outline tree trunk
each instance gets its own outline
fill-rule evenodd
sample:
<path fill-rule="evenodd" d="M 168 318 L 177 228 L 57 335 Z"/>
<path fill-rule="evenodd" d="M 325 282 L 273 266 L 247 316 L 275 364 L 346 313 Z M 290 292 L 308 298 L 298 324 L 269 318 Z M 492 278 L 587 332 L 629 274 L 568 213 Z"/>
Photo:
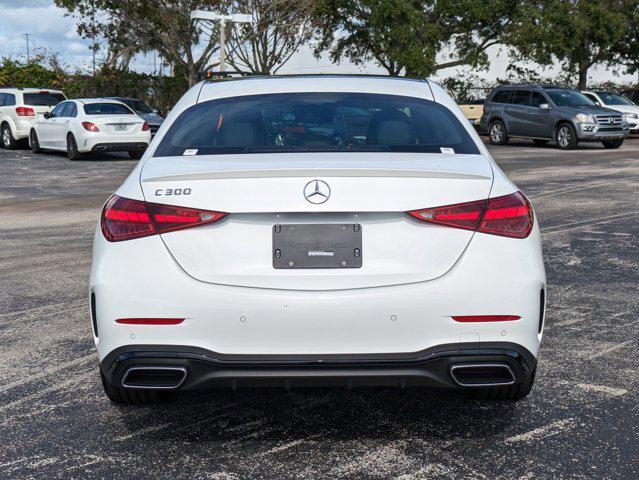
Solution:
<path fill-rule="evenodd" d="M 587 76 L 589 68 L 589 64 L 581 64 L 579 65 L 578 76 L 578 84 L 577 88 L 580 90 L 585 90 L 587 87 Z"/>

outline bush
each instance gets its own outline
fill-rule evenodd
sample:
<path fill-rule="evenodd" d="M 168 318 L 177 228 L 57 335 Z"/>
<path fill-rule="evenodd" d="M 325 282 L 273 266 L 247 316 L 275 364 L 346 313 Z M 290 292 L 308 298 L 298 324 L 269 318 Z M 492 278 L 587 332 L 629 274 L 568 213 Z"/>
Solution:
<path fill-rule="evenodd" d="M 94 76 L 76 72 L 71 74 L 60 70 L 50 69 L 37 62 L 42 59 L 37 59 L 27 64 L 20 64 L 12 60 L 5 58 L 0 65 L 0 86 L 10 86 L 28 88 L 46 88 L 62 90 L 68 98 L 85 98 L 118 96 L 140 98 L 164 114 L 170 110 L 188 88 L 188 84 L 181 74 L 175 77 L 155 76 L 135 72 L 128 70 L 101 68 Z"/>

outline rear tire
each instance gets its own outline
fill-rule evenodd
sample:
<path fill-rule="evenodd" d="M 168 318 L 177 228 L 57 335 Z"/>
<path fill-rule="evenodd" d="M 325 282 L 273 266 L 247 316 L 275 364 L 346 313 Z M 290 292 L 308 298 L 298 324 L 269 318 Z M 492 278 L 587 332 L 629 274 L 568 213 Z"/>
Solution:
<path fill-rule="evenodd" d="M 17 148 L 18 144 L 17 140 L 13 136 L 9 124 L 4 123 L 0 129 L 0 134 L 2 142 L 2 147 L 8 150 L 12 150 Z"/>
<path fill-rule="evenodd" d="M 550 142 L 548 141 L 550 140 L 534 139 L 533 140 L 534 144 L 538 146 L 543 146 Z"/>
<path fill-rule="evenodd" d="M 488 133 L 491 144 L 496 145 L 504 145 L 508 143 L 509 139 L 506 128 L 504 124 L 501 120 L 496 120 L 491 122 L 488 129 Z"/>
<path fill-rule="evenodd" d="M 69 133 L 67 136 L 67 155 L 70 160 L 79 160 L 82 156 L 78 150 L 77 143 L 73 134 Z"/>
<path fill-rule="evenodd" d="M 559 149 L 566 150 L 571 150 L 576 148 L 578 143 L 576 132 L 573 126 L 569 123 L 563 123 L 557 126 L 555 134 L 555 140 Z"/>
<path fill-rule="evenodd" d="M 616 149 L 620 147 L 623 143 L 625 139 L 620 139 L 616 140 L 602 141 L 602 143 L 606 149 Z"/>
<path fill-rule="evenodd" d="M 475 391 L 477 398 L 485 400 L 519 400 L 527 396 L 531 391 L 535 382 L 536 370 L 536 366 L 532 373 L 525 379 L 521 383 L 513 385 L 491 387 L 479 389 Z"/>
<path fill-rule="evenodd" d="M 132 151 L 128 151 L 128 154 L 131 159 L 135 159 L 138 160 L 143 157 L 144 151 L 145 150 L 130 150 Z"/>
<path fill-rule="evenodd" d="M 32 152 L 37 154 L 42 153 L 42 150 L 39 145 L 39 141 L 37 135 L 37 134 L 33 128 L 30 133 L 29 140 L 30 145 Z"/>
<path fill-rule="evenodd" d="M 142 389 L 126 389 L 115 385 L 109 382 L 104 375 L 100 368 L 100 375 L 104 393 L 112 403 L 124 405 L 145 405 L 165 403 L 174 399 L 176 395 L 174 391 L 166 391 Z"/>

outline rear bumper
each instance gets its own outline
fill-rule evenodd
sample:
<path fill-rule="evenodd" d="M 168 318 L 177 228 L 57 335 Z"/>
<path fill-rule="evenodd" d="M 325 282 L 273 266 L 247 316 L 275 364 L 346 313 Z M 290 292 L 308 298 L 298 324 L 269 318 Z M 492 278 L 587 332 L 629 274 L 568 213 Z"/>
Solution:
<path fill-rule="evenodd" d="M 125 151 L 144 150 L 148 147 L 148 143 L 140 142 L 127 142 L 125 143 L 99 143 L 94 145 L 91 150 L 93 152 L 110 152 Z"/>
<path fill-rule="evenodd" d="M 261 386 L 289 387 L 300 386 L 340 386 L 344 387 L 369 386 L 420 386 L 458 388 L 518 384 L 528 378 L 535 368 L 536 360 L 532 353 L 520 345 L 506 342 L 480 344 L 449 344 L 435 346 L 419 352 L 408 353 L 367 355 L 225 355 L 199 348 L 167 345 L 142 345 L 121 347 L 108 354 L 101 363 L 101 369 L 111 383 L 128 388 L 152 388 L 176 390 L 192 390 L 215 387 L 230 388 Z M 142 377 L 135 378 L 130 372 L 138 372 L 153 369 L 180 372 L 172 382 L 166 383 L 166 379 L 143 382 Z M 458 374 L 459 370 L 471 365 L 475 367 L 499 368 L 501 372 L 508 372 L 506 376 L 487 375 L 470 380 Z"/>

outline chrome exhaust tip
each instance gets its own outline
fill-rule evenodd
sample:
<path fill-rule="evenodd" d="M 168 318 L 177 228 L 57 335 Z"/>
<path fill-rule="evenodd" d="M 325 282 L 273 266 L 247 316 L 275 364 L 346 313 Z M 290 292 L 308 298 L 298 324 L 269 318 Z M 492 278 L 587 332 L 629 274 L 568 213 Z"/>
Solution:
<path fill-rule="evenodd" d="M 450 370 L 450 374 L 453 379 L 459 386 L 468 387 L 501 386 L 511 385 L 515 383 L 516 378 L 511 368 L 507 364 L 499 363 L 476 363 L 474 364 L 459 364 L 451 365 Z"/>
<path fill-rule="evenodd" d="M 122 379 L 122 387 L 132 389 L 150 389 L 173 390 L 178 388 L 185 382 L 187 375 L 187 371 L 185 367 L 177 366 L 132 366 L 127 369 Z"/>

